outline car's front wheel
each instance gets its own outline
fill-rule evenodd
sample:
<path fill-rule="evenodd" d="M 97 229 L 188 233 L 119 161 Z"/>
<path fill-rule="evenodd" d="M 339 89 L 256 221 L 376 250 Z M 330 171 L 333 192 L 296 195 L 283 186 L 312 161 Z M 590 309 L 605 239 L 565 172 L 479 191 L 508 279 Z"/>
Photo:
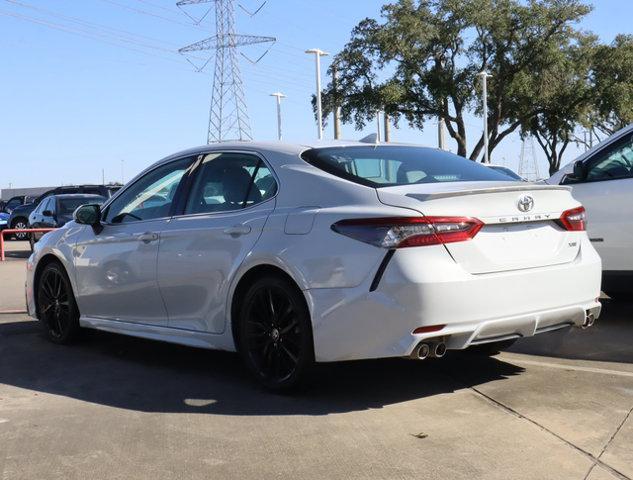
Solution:
<path fill-rule="evenodd" d="M 28 225 L 26 220 L 21 218 L 17 218 L 12 222 L 11 227 L 13 229 L 24 229 L 28 228 Z M 26 240 L 28 234 L 26 233 L 14 233 L 12 237 L 16 240 Z"/>
<path fill-rule="evenodd" d="M 286 390 L 296 386 L 304 379 L 314 361 L 312 331 L 309 312 L 304 298 L 300 290 L 284 278 L 275 276 L 268 276 L 256 280 L 248 289 L 241 302 L 238 315 L 238 332 L 239 350 L 247 366 L 265 387 L 275 390 Z"/>
<path fill-rule="evenodd" d="M 45 266 L 40 277 L 37 288 L 37 297 L 38 317 L 46 331 L 48 338 L 55 343 L 62 344 L 70 343 L 79 331 L 79 312 L 75 300 L 69 278 L 61 265 L 55 262 Z"/>

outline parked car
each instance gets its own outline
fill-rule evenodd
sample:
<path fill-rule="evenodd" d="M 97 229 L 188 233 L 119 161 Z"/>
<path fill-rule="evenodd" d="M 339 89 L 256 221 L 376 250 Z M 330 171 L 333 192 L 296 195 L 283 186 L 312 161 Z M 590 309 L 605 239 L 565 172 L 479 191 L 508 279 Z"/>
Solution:
<path fill-rule="evenodd" d="M 633 292 L 633 124 L 616 133 L 566 166 L 546 181 L 553 185 L 565 185 L 572 188 L 572 195 L 586 207 L 588 218 L 587 230 L 590 240 L 602 258 L 604 290 L 608 293 Z"/>
<path fill-rule="evenodd" d="M 44 193 L 38 197 L 31 203 L 16 207 L 11 213 L 9 220 L 10 229 L 22 229 L 27 228 L 29 215 L 39 204 L 43 199 L 51 195 L 62 194 L 70 194 L 81 193 L 99 195 L 109 199 L 121 186 L 105 185 L 79 185 L 77 186 L 64 186 L 55 188 Z M 29 235 L 25 233 L 14 234 L 14 238 L 18 240 L 26 240 Z"/>
<path fill-rule="evenodd" d="M 73 212 L 80 206 L 84 204 L 101 204 L 107 199 L 101 195 L 81 194 L 64 194 L 62 195 L 52 195 L 42 200 L 33 212 L 29 216 L 29 228 L 59 228 L 63 226 L 72 219 Z M 29 234 L 29 240 L 33 250 L 34 244 L 46 233 L 37 232 Z"/>
<path fill-rule="evenodd" d="M 504 174 L 514 180 L 524 181 L 528 181 L 522 177 L 508 167 L 500 165 L 490 164 L 482 164 L 485 166 L 499 172 Z"/>
<path fill-rule="evenodd" d="M 0 211 L 9 214 L 13 211 L 12 210 L 24 204 L 32 203 L 34 201 L 35 197 L 30 196 L 26 195 L 20 195 L 12 197 L 8 200 L 6 202 L 2 202 L 2 205 Z"/>
<path fill-rule="evenodd" d="M 446 151 L 412 146 L 355 143 L 308 146 L 249 142 L 208 145 L 171 156 L 146 169 L 103 206 L 84 205 L 75 212 L 75 221 L 43 237 L 28 260 L 26 294 L 29 314 L 38 317 L 52 342 L 69 343 L 81 326 L 199 347 L 238 351 L 255 377 L 270 389 L 290 388 L 303 378 L 313 363 L 388 357 L 442 357 L 448 349 L 474 348 L 484 353 L 496 352 L 520 338 L 573 326 L 590 326 L 600 312 L 600 260 L 584 230 L 584 210 L 566 188 L 509 181 L 507 176 Z"/>
<path fill-rule="evenodd" d="M 4 212 L 0 212 L 0 230 L 6 229 L 9 216 L 10 215 Z"/>

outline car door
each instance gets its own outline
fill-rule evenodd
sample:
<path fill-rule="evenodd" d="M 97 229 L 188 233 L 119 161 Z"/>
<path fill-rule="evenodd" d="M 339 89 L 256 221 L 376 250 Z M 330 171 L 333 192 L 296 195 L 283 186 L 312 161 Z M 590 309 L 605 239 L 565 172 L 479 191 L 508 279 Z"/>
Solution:
<path fill-rule="evenodd" d="M 220 333 L 224 331 L 226 314 L 225 309 L 229 280 L 257 241 L 269 215 L 274 209 L 277 183 L 271 170 L 262 158 L 252 153 L 230 152 L 216 153 L 205 155 L 198 167 L 188 189 L 188 194 L 182 208 L 169 224 L 161 236 L 158 259 L 158 280 L 169 318 L 169 326 L 175 328 Z"/>
<path fill-rule="evenodd" d="M 585 160 L 586 178 L 579 181 L 569 176 L 562 182 L 573 187 L 573 196 L 586 207 L 588 221 L 587 230 L 591 241 L 602 258 L 604 271 L 633 271 L 633 134 L 629 134 L 601 150 Z"/>
<path fill-rule="evenodd" d="M 188 157 L 162 164 L 139 178 L 104 208 L 101 225 L 97 228 L 86 227 L 75 247 L 75 262 L 78 307 L 84 316 L 129 322 L 163 326 L 167 325 L 167 314 L 158 287 L 156 276 L 156 266 L 160 234 L 167 226 L 177 199 L 178 189 L 195 159 Z"/>

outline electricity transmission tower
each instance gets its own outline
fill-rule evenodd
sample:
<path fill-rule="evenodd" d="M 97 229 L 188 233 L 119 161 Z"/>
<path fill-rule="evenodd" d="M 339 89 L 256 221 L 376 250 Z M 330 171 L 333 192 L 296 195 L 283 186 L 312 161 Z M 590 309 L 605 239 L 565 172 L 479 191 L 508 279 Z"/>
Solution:
<path fill-rule="evenodd" d="M 195 4 L 210 3 L 215 3 L 215 16 L 216 34 L 210 37 L 180 49 L 179 52 L 183 54 L 207 50 L 215 50 L 215 62 L 209 119 L 207 143 L 211 143 L 229 140 L 252 140 L 248 113 L 238 61 L 238 47 L 250 45 L 276 42 L 275 37 L 235 34 L 234 0 L 181 0 L 176 3 L 178 7 Z M 255 63 L 261 59 L 263 55 Z"/>
<path fill-rule="evenodd" d="M 521 153 L 518 174 L 522 177 L 529 181 L 535 181 L 539 179 L 539 172 L 534 143 L 534 139 L 531 137 L 524 138 L 522 142 Z"/>

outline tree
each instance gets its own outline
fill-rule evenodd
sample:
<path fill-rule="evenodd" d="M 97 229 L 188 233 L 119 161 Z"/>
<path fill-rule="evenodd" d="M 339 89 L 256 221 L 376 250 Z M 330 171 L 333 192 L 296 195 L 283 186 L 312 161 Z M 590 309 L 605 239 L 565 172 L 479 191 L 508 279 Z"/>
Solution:
<path fill-rule="evenodd" d="M 601 45 L 597 47 L 594 55 L 593 76 L 594 95 L 595 101 L 594 111 L 590 119 L 592 126 L 603 134 L 609 135 L 633 122 L 633 35 L 618 35 L 610 45 Z"/>
<path fill-rule="evenodd" d="M 575 38 L 546 52 L 548 67 L 541 71 L 539 75 L 530 77 L 528 92 L 533 101 L 534 115 L 522 124 L 522 135 L 533 134 L 548 160 L 550 174 L 555 173 L 560 167 L 562 157 L 570 143 L 575 141 L 574 132 L 578 126 L 585 122 L 592 108 L 595 96 L 594 90 L 591 86 L 589 79 L 593 59 L 595 55 L 597 40 L 594 35 L 577 34 Z"/>
<path fill-rule="evenodd" d="M 333 63 L 339 75 L 338 82 L 327 86 L 323 96 L 325 114 L 340 106 L 342 119 L 361 128 L 380 111 L 385 111 L 397 122 L 403 119 L 415 128 L 422 129 L 426 120 L 444 119 L 449 135 L 456 141 L 458 154 L 468 156 L 468 145 L 464 117 L 469 112 L 480 113 L 482 108 L 477 73 L 485 69 L 494 76 L 489 83 L 489 143 L 491 151 L 508 135 L 526 123 L 535 113 L 530 96 L 529 78 L 548 68 L 546 53 L 575 33 L 571 26 L 591 10 L 579 0 L 531 0 L 527 3 L 516 0 L 400 0 L 382 7 L 383 22 L 368 18 L 362 21 L 353 29 L 350 41 L 335 58 Z M 484 139 L 481 135 L 470 152 L 470 159 L 477 159 L 482 153 Z"/>

